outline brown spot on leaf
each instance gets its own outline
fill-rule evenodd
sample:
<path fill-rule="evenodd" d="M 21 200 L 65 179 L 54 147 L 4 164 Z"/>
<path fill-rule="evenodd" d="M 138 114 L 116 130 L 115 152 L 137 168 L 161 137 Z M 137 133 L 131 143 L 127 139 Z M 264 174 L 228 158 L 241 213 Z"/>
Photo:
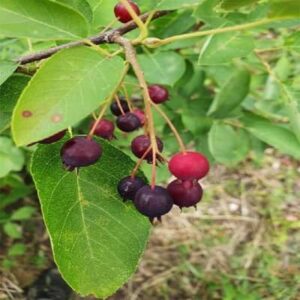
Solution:
<path fill-rule="evenodd" d="M 63 119 L 61 114 L 53 114 L 51 118 L 52 122 L 57 123 L 61 121 Z"/>
<path fill-rule="evenodd" d="M 28 118 L 32 116 L 33 115 L 31 111 L 28 111 L 26 110 L 22 112 L 22 116 L 25 118 Z"/>

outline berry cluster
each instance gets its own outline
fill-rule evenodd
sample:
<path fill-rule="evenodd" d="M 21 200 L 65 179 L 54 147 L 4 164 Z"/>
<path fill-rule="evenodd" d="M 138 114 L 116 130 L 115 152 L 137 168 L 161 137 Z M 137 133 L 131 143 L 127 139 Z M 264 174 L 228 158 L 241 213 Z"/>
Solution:
<path fill-rule="evenodd" d="M 145 183 L 142 178 L 134 176 L 129 176 L 124 178 L 119 182 L 118 191 L 121 197 L 125 200 L 133 200 L 136 208 L 139 212 L 148 217 L 152 221 L 157 217 L 160 221 L 162 216 L 168 213 L 172 208 L 174 204 L 181 208 L 186 207 L 196 207 L 197 203 L 201 201 L 203 193 L 203 190 L 198 181 L 205 176 L 206 176 L 209 170 L 209 163 L 205 156 L 196 152 L 186 152 L 182 153 L 179 153 L 172 157 L 169 163 L 169 171 L 178 178 L 173 181 L 165 188 L 158 186 L 150 186 Z"/>
<path fill-rule="evenodd" d="M 144 134 L 139 135 L 132 140 L 131 145 L 131 152 L 139 159 L 136 166 L 130 175 L 120 180 L 117 189 L 123 201 L 132 200 L 136 208 L 140 213 L 148 217 L 152 221 L 156 218 L 160 221 L 162 216 L 168 213 L 172 208 L 174 204 L 181 208 L 195 206 L 201 200 L 203 192 L 202 188 L 198 181 L 205 176 L 206 176 L 209 170 L 209 163 L 205 156 L 196 152 L 189 152 L 184 149 L 179 153 L 173 156 L 168 163 L 169 170 L 177 179 L 173 181 L 166 188 L 155 185 L 155 172 L 153 173 L 151 186 L 147 184 L 144 180 L 136 175 L 141 163 L 145 161 L 153 165 L 155 171 L 158 162 L 163 163 L 167 160 L 162 155 L 164 147 L 163 141 L 158 137 L 151 138 L 147 127 L 148 121 L 148 117 L 142 109 L 134 108 L 131 100 L 116 96 L 114 101 L 110 104 L 110 111 L 116 118 L 116 125 L 122 132 L 127 133 L 140 129 L 144 126 Z M 102 148 L 100 144 L 93 139 L 93 135 L 112 141 L 115 137 L 114 133 L 116 128 L 114 122 L 104 118 L 100 113 L 100 118 L 90 124 L 90 133 L 86 136 L 76 136 L 65 142 L 61 150 L 61 158 L 64 165 L 68 171 L 72 171 L 77 168 L 93 165 L 99 160 L 102 154 Z M 149 98 L 154 105 L 161 104 L 169 99 L 169 92 L 165 87 L 158 85 L 152 85 L 148 87 Z M 66 129 L 40 142 L 44 144 L 54 143 L 65 136 Z"/>
<path fill-rule="evenodd" d="M 144 133 L 134 138 L 131 144 L 132 153 L 138 158 L 138 162 L 130 175 L 119 181 L 117 189 L 119 194 L 124 201 L 131 200 L 139 212 L 149 218 L 152 222 L 155 218 L 159 220 L 172 209 L 174 204 L 181 208 L 195 206 L 201 200 L 203 193 L 202 188 L 198 181 L 208 174 L 209 168 L 208 160 L 200 153 L 187 151 L 175 127 L 164 112 L 158 106 L 170 99 L 167 88 L 157 84 L 143 87 L 144 93 L 145 111 L 134 107 L 132 99 L 130 100 L 127 95 L 123 98 L 115 95 L 115 100 L 110 106 L 111 114 L 116 117 L 116 127 L 126 134 L 144 127 Z M 93 165 L 99 160 L 102 154 L 102 148 L 100 144 L 92 139 L 94 135 L 112 141 L 115 137 L 115 125 L 113 121 L 103 118 L 107 106 L 104 106 L 98 117 L 90 126 L 90 133 L 86 136 L 76 136 L 65 142 L 61 150 L 61 160 L 68 171 L 72 171 L 77 168 Z M 173 156 L 168 163 L 169 170 L 177 179 L 171 182 L 166 188 L 156 185 L 156 168 L 159 163 L 163 163 L 167 161 L 162 154 L 164 147 L 163 141 L 156 136 L 152 113 L 152 105 L 166 121 L 172 130 L 181 148 L 181 152 Z M 140 16 L 140 10 L 134 2 L 129 1 L 127 6 L 120 3 L 115 6 L 115 16 L 123 23 L 130 21 L 134 13 Z M 144 180 L 136 175 L 139 168 L 144 160 L 152 165 L 152 177 L 150 186 Z M 66 131 L 62 131 L 40 142 L 46 144 L 55 142 L 64 137 Z M 127 10 L 129 4 L 132 8 L 131 12 Z"/>

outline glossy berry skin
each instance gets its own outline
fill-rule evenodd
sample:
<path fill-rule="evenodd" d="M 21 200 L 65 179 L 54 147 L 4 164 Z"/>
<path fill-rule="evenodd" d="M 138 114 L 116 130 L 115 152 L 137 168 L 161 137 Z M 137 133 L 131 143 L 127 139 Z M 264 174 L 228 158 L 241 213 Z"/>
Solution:
<path fill-rule="evenodd" d="M 135 197 L 134 202 L 136 209 L 142 214 L 150 218 L 152 222 L 156 217 L 160 220 L 162 216 L 168 213 L 172 208 L 173 204 L 173 200 L 166 189 L 158 186 L 155 186 L 153 190 L 150 186 L 147 185 L 138 190 Z"/>
<path fill-rule="evenodd" d="M 203 154 L 196 152 L 188 152 L 184 153 L 179 153 L 173 156 L 169 162 L 169 169 L 172 174 L 179 179 L 184 180 L 198 180 L 204 177 L 208 174 L 209 170 L 209 163 L 207 159 Z"/>
<path fill-rule="evenodd" d="M 93 140 L 88 139 L 84 136 L 77 136 L 67 141 L 63 146 L 60 153 L 63 163 L 69 171 L 73 170 L 77 167 L 82 167 L 92 165 L 96 163 L 100 158 L 102 154 L 102 148 L 98 143 Z"/>
<path fill-rule="evenodd" d="M 62 130 L 64 131 L 61 131 L 43 140 L 39 141 L 40 144 L 51 144 L 56 142 L 62 139 L 65 135 L 67 130 Z"/>
<path fill-rule="evenodd" d="M 164 87 L 160 85 L 152 85 L 148 87 L 149 94 L 151 99 L 154 103 L 159 104 L 166 102 L 169 98 L 169 94 L 168 90 Z"/>
<path fill-rule="evenodd" d="M 116 17 L 120 22 L 125 23 L 126 23 L 132 20 L 132 18 L 125 6 L 121 3 L 120 3 L 115 6 L 114 11 Z M 131 1 L 128 1 L 128 2 L 133 9 L 137 15 L 140 15 L 140 10 L 137 4 Z"/>
<path fill-rule="evenodd" d="M 177 179 L 173 181 L 168 185 L 167 189 L 173 200 L 175 205 L 179 206 L 180 208 L 185 207 L 189 207 L 196 206 L 198 202 L 200 202 L 202 198 L 203 194 L 203 190 L 199 183 L 196 181 L 182 181 Z"/>
<path fill-rule="evenodd" d="M 139 158 L 142 158 L 146 151 L 147 151 L 151 144 L 150 137 L 145 135 L 140 135 L 133 140 L 131 144 L 131 149 L 134 155 Z M 163 150 L 163 143 L 160 138 L 156 137 L 157 145 L 160 152 L 164 151 Z M 153 158 L 153 152 L 151 149 L 148 154 L 145 156 L 145 160 L 149 161 L 147 162 L 152 162 Z"/>
<path fill-rule="evenodd" d="M 112 114 L 116 116 L 119 116 L 123 114 L 119 106 L 117 101 L 116 101 L 112 103 L 110 107 Z M 129 107 L 127 101 L 123 100 L 120 100 L 120 106 L 121 106 L 124 113 L 130 112 L 129 111 Z"/>
<path fill-rule="evenodd" d="M 141 123 L 140 120 L 135 114 L 128 112 L 127 114 L 121 115 L 117 118 L 117 127 L 121 130 L 125 132 L 131 132 L 141 127 Z"/>
<path fill-rule="evenodd" d="M 94 134 L 100 137 L 108 140 L 112 140 L 114 137 L 114 133 L 115 127 L 114 123 L 109 120 L 103 119 L 97 124 L 96 130 L 95 128 Z M 92 129 L 95 123 L 94 121 L 91 125 L 91 127 Z"/>
<path fill-rule="evenodd" d="M 134 200 L 136 194 L 139 189 L 140 189 L 147 184 L 144 181 L 144 180 L 139 177 L 133 177 L 129 176 L 124 178 L 119 182 L 119 183 L 117 188 L 120 195 L 124 200 Z"/>
<path fill-rule="evenodd" d="M 145 112 L 139 109 L 135 109 L 133 112 L 140 120 L 141 124 L 144 125 L 146 121 L 146 117 Z"/>

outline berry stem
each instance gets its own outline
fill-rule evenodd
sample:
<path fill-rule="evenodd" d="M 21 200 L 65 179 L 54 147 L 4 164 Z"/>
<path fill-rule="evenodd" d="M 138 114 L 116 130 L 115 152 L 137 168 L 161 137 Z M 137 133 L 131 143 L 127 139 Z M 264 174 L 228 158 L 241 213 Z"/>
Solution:
<path fill-rule="evenodd" d="M 143 155 L 138 161 L 136 165 L 131 174 L 131 177 L 134 178 L 138 170 L 143 162 L 145 158 L 149 153 L 150 152 L 152 147 L 150 146 L 152 145 L 150 145 Z"/>
<path fill-rule="evenodd" d="M 119 0 L 119 2 L 123 4 L 133 20 L 139 28 L 140 30 L 140 34 L 138 38 L 134 41 L 133 42 L 134 44 L 139 43 L 145 39 L 146 39 L 148 35 L 148 31 L 147 27 L 144 23 L 136 13 L 129 3 L 128 0 Z"/>
<path fill-rule="evenodd" d="M 124 84 L 123 83 L 122 87 L 125 97 L 126 100 L 128 104 L 129 108 L 132 113 L 133 110 L 133 105 L 131 100 L 129 96 L 126 88 Z"/>
<path fill-rule="evenodd" d="M 164 118 L 166 122 L 169 126 L 178 142 L 179 145 L 182 152 L 184 153 L 186 152 L 186 148 L 182 139 L 176 128 L 172 122 L 163 110 L 156 104 L 152 101 L 151 100 L 151 104 L 160 115 Z"/>
<path fill-rule="evenodd" d="M 152 170 L 151 185 L 152 190 L 156 189 L 155 188 L 156 182 L 156 154 L 153 150 L 152 157 Z"/>
<path fill-rule="evenodd" d="M 146 121 L 151 143 L 152 150 L 155 156 L 158 152 L 158 148 L 157 146 L 155 130 L 153 118 L 153 114 L 151 108 L 151 99 L 149 93 L 147 84 L 142 70 L 136 58 L 136 52 L 134 48 L 129 40 L 119 35 L 115 35 L 113 39 L 114 41 L 124 47 L 126 58 L 131 65 L 135 73 L 143 93 L 143 95 L 145 106 L 145 112 L 147 119 Z"/>
<path fill-rule="evenodd" d="M 111 95 L 109 97 L 104 103 L 104 105 L 100 112 L 98 117 L 90 131 L 87 137 L 87 139 L 91 140 L 93 136 L 96 129 L 98 125 L 105 113 L 108 107 L 116 95 L 116 94 L 120 87 L 124 79 L 128 72 L 129 68 L 129 64 L 127 63 L 125 66 L 125 67 L 119 82 L 118 84 Z"/>
<path fill-rule="evenodd" d="M 115 98 L 118 106 L 123 116 L 124 114 L 125 116 L 125 113 L 122 106 L 119 98 L 118 95 L 115 95 Z"/>
<path fill-rule="evenodd" d="M 99 46 L 95 44 L 90 40 L 89 39 L 85 39 L 84 42 L 87 46 L 88 45 L 102 55 L 106 57 L 111 57 L 111 53 L 106 50 L 103 49 Z"/>
<path fill-rule="evenodd" d="M 87 139 L 91 140 L 97 127 L 99 123 L 103 117 L 110 103 L 110 101 L 107 101 L 103 107 L 102 108 L 97 119 L 94 124 L 89 133 L 87 137 Z"/>
<path fill-rule="evenodd" d="M 164 45 L 178 41 L 204 36 L 214 35 L 216 34 L 228 32 L 241 31 L 254 28 L 274 22 L 275 21 L 277 21 L 273 19 L 269 19 L 265 18 L 267 19 L 262 19 L 257 21 L 239 25 L 230 26 L 219 28 L 209 30 L 205 30 L 189 33 L 178 35 L 172 36 L 168 38 L 162 39 L 151 38 L 147 39 L 144 41 L 144 45 L 145 45 L 151 48 L 155 48 Z"/>

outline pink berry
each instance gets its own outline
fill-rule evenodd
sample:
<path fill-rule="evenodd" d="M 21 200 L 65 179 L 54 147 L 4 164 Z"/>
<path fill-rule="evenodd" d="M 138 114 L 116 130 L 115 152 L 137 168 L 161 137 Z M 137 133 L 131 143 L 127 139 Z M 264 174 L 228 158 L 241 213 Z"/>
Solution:
<path fill-rule="evenodd" d="M 116 17 L 120 22 L 125 23 L 126 23 L 132 20 L 132 18 L 130 14 L 126 8 L 122 3 L 120 3 L 115 6 L 114 11 Z M 140 10 L 138 6 L 135 2 L 129 1 L 128 2 L 137 15 L 139 15 L 141 14 Z"/>
<path fill-rule="evenodd" d="M 95 128 L 94 134 L 98 136 L 108 140 L 112 140 L 114 137 L 114 133 L 115 127 L 114 123 L 109 120 L 105 119 L 102 119 L 97 125 L 96 130 Z M 94 121 L 91 125 L 91 129 L 94 126 L 95 122 Z"/>
<path fill-rule="evenodd" d="M 183 153 L 178 153 L 172 157 L 169 163 L 169 169 L 172 174 L 179 179 L 184 180 L 194 180 L 194 179 L 198 180 L 204 177 L 208 174 L 209 170 L 209 163 L 207 159 L 203 154 L 196 152 L 187 152 Z"/>
<path fill-rule="evenodd" d="M 152 85 L 148 87 L 149 94 L 151 99 L 154 103 L 159 104 L 165 102 L 169 99 L 169 94 L 168 90 L 164 87 L 160 85 Z"/>
<path fill-rule="evenodd" d="M 144 125 L 146 121 L 146 117 L 145 112 L 139 109 L 135 109 L 133 112 L 140 120 L 142 125 Z"/>

